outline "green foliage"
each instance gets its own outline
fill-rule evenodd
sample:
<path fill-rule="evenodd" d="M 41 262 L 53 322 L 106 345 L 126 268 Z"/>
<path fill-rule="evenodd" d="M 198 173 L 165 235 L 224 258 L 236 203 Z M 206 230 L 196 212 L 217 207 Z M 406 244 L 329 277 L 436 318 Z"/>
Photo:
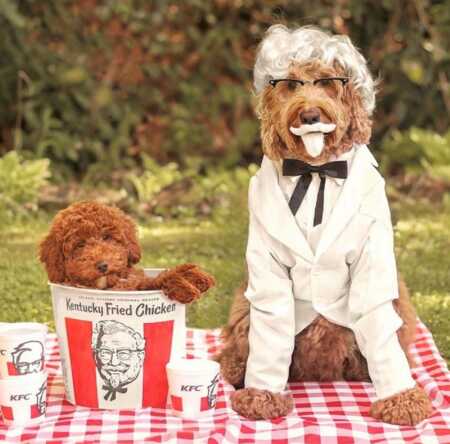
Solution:
<path fill-rule="evenodd" d="M 184 169 L 186 157 L 199 156 L 208 164 L 232 166 L 255 161 L 260 152 L 258 139 L 259 123 L 253 114 L 251 100 L 251 72 L 256 46 L 268 25 L 279 21 L 292 25 L 315 24 L 333 32 L 349 34 L 368 59 L 372 72 L 382 78 L 375 121 L 374 147 L 393 126 L 402 130 L 411 126 L 422 127 L 442 133 L 447 130 L 450 107 L 450 0 L 426 0 L 352 1 L 330 2 L 326 0 L 307 2 L 284 0 L 264 2 L 260 0 L 168 1 L 125 0 L 118 2 L 95 0 L 55 0 L 43 2 L 36 0 L 0 0 L 0 143 L 5 149 L 20 148 L 38 157 L 50 157 L 56 178 L 76 174 L 80 176 L 93 169 L 98 173 L 108 174 L 113 170 L 134 168 L 146 154 L 161 163 L 176 162 Z"/>
<path fill-rule="evenodd" d="M 40 190 L 50 176 L 49 169 L 49 163 L 48 159 L 32 160 L 25 161 L 20 155 L 13 151 L 8 153 L 0 158 L 0 215 L 2 217 L 26 213 L 27 211 L 36 210 Z"/>
<path fill-rule="evenodd" d="M 181 179 L 182 177 L 177 164 L 172 162 L 165 165 L 161 166 L 151 158 L 147 156 L 143 156 L 143 165 L 145 169 L 144 173 L 140 176 L 134 173 L 129 174 L 128 178 L 133 185 L 137 194 L 137 198 L 140 203 L 149 202 L 164 188 Z"/>
<path fill-rule="evenodd" d="M 450 183 L 450 130 L 442 136 L 434 132 L 416 128 L 412 128 L 406 132 L 394 131 L 390 137 L 385 140 L 382 146 L 382 167 L 387 172 L 400 168 L 404 169 L 408 173 L 416 174 L 425 172 L 434 178 L 445 180 Z"/>
<path fill-rule="evenodd" d="M 127 177 L 133 186 L 136 197 L 137 205 L 132 203 L 132 207 L 161 216 L 171 217 L 209 215 L 213 213 L 218 217 L 228 214 L 235 196 L 248 188 L 249 178 L 255 173 L 256 165 L 252 164 L 248 167 L 237 167 L 233 169 L 228 169 L 221 167 L 211 167 L 205 170 L 199 159 L 191 158 L 187 159 L 188 166 L 182 171 L 178 164 L 172 162 L 162 166 L 149 157 L 145 156 L 143 162 L 145 168 L 142 174 L 130 173 Z"/>
<path fill-rule="evenodd" d="M 219 207 L 223 212 L 229 212 L 233 201 L 233 196 L 239 193 L 246 194 L 250 177 L 255 174 L 258 167 L 253 163 L 248 168 L 238 167 L 232 170 L 221 169 L 217 168 L 211 171 L 206 175 L 198 175 L 194 176 L 195 180 L 192 188 L 190 194 L 195 197 L 198 203 L 207 201 L 212 204 L 216 203 L 220 204 Z"/>

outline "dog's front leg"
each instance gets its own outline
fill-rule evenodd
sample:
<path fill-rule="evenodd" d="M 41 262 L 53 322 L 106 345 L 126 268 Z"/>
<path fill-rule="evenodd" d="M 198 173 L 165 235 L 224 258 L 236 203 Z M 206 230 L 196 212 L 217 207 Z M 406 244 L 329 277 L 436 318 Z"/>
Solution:
<path fill-rule="evenodd" d="M 250 419 L 272 419 L 287 415 L 293 408 L 292 397 L 284 392 L 289 372 L 289 367 L 292 357 L 295 333 L 293 314 L 293 297 L 284 304 L 271 311 L 264 311 L 251 304 L 250 311 L 250 326 L 248 334 L 249 351 L 244 382 L 246 387 L 237 391 L 232 395 L 231 401 L 233 410 Z"/>

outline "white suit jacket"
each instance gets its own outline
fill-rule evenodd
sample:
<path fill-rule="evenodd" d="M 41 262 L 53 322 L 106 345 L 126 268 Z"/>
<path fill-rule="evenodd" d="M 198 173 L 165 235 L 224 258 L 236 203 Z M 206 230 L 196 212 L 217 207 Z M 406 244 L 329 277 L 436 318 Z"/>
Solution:
<path fill-rule="evenodd" d="M 285 388 L 296 334 L 309 325 L 319 313 L 336 324 L 352 329 L 361 351 L 367 360 L 369 371 L 379 400 L 415 386 L 406 357 L 399 344 L 396 332 L 403 322 L 394 309 L 391 301 L 398 297 L 398 288 L 391 219 L 383 179 L 376 169 L 377 163 L 365 145 L 355 145 L 356 150 L 348 176 L 324 229 L 314 254 L 298 226 L 278 183 L 276 166 L 265 156 L 260 169 L 251 180 L 249 190 L 249 236 L 246 256 L 248 265 L 249 281 L 245 295 L 250 303 L 249 355 L 244 386 L 280 392 Z"/>

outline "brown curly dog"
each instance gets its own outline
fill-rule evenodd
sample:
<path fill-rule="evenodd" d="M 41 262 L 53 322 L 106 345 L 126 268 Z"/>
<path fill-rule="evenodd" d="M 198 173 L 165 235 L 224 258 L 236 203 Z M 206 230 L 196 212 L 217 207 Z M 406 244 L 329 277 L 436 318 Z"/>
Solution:
<path fill-rule="evenodd" d="M 326 382 L 343 380 L 350 381 L 370 381 L 366 360 L 359 351 L 353 332 L 346 328 L 334 324 L 319 316 L 307 328 L 297 335 L 289 375 L 289 382 L 321 381 Z M 216 358 L 220 363 L 222 376 L 238 390 L 233 394 L 232 403 L 234 409 L 252 419 L 270 419 L 285 415 L 291 411 L 293 406 L 292 398 L 252 388 L 243 389 L 247 358 L 249 353 L 248 334 L 250 322 L 249 318 L 250 306 L 244 295 L 246 284 L 240 287 L 236 293 L 227 325 L 222 332 L 224 347 Z M 372 405 L 370 412 L 372 416 L 385 422 L 403 425 L 414 425 L 431 414 L 431 404 L 423 389 L 417 387 L 392 398 L 378 401 Z M 415 311 L 409 299 L 408 291 L 404 283 L 400 281 L 400 298 L 395 301 L 395 308 L 405 323 L 397 332 L 402 347 L 407 355 L 410 365 L 415 365 L 408 352 L 408 346 L 414 341 L 416 321 Z"/>
<path fill-rule="evenodd" d="M 316 59 L 305 62 L 291 61 L 288 73 L 284 78 L 302 80 L 302 86 L 295 82 L 283 81 L 275 87 L 265 86 L 257 97 L 257 113 L 261 120 L 261 135 L 264 154 L 272 160 L 291 158 L 318 164 L 328 162 L 331 158 L 350 150 L 354 144 L 365 144 L 369 142 L 372 124 L 368 111 L 351 76 L 346 86 L 338 82 L 324 82 L 320 85 L 313 83 L 315 79 L 349 76 L 347 71 L 338 63 L 328 64 Z M 296 335 L 288 381 L 370 381 L 366 360 L 360 352 L 353 332 L 349 329 L 334 324 L 319 315 L 307 328 Z M 223 331 L 224 348 L 216 358 L 220 363 L 222 376 L 238 390 L 232 394 L 232 408 L 244 416 L 254 419 L 270 419 L 288 414 L 294 408 L 291 396 L 253 388 L 243 388 L 249 349 L 250 304 L 244 296 L 245 284 L 236 293 L 227 325 Z M 431 403 L 422 388 L 417 386 L 389 398 L 376 401 L 371 407 L 370 414 L 379 420 L 400 425 L 413 425 L 428 417 L 431 412 Z M 326 135 L 324 148 L 320 155 L 314 158 L 309 155 L 301 138 L 293 134 L 288 128 L 300 126 L 307 113 L 317 121 L 336 124 L 336 131 Z M 406 286 L 400 281 L 400 297 L 394 302 L 396 311 L 405 323 L 397 332 L 399 340 L 411 366 L 413 362 L 408 355 L 408 347 L 414 339 L 416 319 L 414 310 L 410 302 Z M 270 51 L 278 50 L 276 46 L 271 46 Z"/>
<path fill-rule="evenodd" d="M 163 272 L 154 278 L 146 276 L 143 270 L 132 267 L 141 259 L 141 250 L 138 242 L 135 223 L 119 209 L 91 201 L 86 201 L 73 204 L 56 215 L 49 232 L 40 245 L 40 260 L 44 263 L 50 282 L 68 285 L 101 289 L 120 290 L 152 290 L 161 289 L 169 298 L 182 303 L 188 303 L 196 299 L 215 284 L 214 279 L 194 264 L 184 264 Z"/>

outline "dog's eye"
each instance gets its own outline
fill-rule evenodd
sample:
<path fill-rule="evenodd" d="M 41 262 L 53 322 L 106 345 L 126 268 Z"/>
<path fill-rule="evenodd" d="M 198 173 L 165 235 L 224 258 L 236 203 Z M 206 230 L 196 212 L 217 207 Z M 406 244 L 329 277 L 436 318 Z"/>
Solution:
<path fill-rule="evenodd" d="M 85 241 L 80 241 L 76 244 L 75 248 L 81 248 L 85 246 Z"/>
<path fill-rule="evenodd" d="M 109 240 L 113 239 L 112 238 L 112 237 L 109 233 L 105 233 L 104 235 L 103 233 L 102 239 L 106 241 Z"/>
<path fill-rule="evenodd" d="M 323 79 L 318 79 L 317 81 L 317 85 L 323 87 L 327 87 L 332 85 L 334 80 L 325 78 Z"/>

